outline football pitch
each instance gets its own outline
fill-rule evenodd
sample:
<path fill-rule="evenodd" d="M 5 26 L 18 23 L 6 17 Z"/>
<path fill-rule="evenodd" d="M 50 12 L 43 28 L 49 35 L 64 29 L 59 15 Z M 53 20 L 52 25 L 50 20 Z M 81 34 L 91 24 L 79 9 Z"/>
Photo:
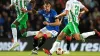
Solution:
<path fill-rule="evenodd" d="M 31 51 L 18 52 L 11 52 L 7 51 L 9 52 L 4 51 L 0 51 L 0 56 L 49 56 L 44 53 L 45 52 L 40 51 L 39 50 L 38 55 L 30 55 L 31 53 Z M 57 55 L 56 54 L 55 52 L 52 56 L 100 56 L 100 52 L 72 52 L 69 54 Z"/>

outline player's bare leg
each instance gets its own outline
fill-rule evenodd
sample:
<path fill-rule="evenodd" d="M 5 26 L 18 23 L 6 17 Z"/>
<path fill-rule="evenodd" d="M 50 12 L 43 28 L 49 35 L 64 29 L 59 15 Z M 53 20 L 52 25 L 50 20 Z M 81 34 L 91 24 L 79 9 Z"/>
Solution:
<path fill-rule="evenodd" d="M 58 47 L 59 47 L 60 43 L 64 36 L 65 38 L 66 34 L 67 33 L 61 32 L 58 36 L 51 49 L 50 50 L 50 51 L 44 48 L 43 49 L 44 52 L 50 56 L 51 56 L 53 52 L 55 52 Z"/>

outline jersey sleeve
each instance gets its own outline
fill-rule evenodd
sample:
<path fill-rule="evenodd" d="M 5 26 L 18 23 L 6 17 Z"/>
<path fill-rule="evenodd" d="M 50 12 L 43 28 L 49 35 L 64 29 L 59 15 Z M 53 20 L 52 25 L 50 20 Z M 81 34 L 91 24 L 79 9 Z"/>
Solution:
<path fill-rule="evenodd" d="M 11 0 L 11 5 L 14 5 L 16 2 L 16 0 Z"/>
<path fill-rule="evenodd" d="M 68 1 L 66 4 L 65 10 L 69 10 L 67 11 L 71 10 L 71 2 Z"/>
<path fill-rule="evenodd" d="M 22 0 L 22 8 L 26 9 L 27 11 L 27 4 L 28 6 L 27 1 L 23 0 Z"/>
<path fill-rule="evenodd" d="M 53 14 L 54 19 L 57 15 L 57 13 L 54 9 Z"/>
<path fill-rule="evenodd" d="M 81 9 L 85 7 L 80 1 L 80 7 Z"/>

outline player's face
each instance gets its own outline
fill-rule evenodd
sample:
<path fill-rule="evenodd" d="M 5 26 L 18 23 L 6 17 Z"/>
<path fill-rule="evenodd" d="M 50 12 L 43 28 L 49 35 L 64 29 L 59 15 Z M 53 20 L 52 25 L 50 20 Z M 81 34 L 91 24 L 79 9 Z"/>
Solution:
<path fill-rule="evenodd" d="M 44 10 L 48 12 L 50 11 L 51 5 L 49 4 L 45 4 L 44 6 Z"/>

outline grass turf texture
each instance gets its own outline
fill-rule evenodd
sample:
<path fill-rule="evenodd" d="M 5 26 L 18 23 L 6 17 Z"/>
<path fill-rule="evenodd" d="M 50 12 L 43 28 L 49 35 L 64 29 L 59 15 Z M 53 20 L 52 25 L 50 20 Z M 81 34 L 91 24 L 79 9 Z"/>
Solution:
<path fill-rule="evenodd" d="M 38 55 L 30 55 L 31 53 L 31 51 L 18 52 L 11 52 L 7 51 L 9 52 L 4 51 L 0 51 L 0 56 L 49 56 L 47 55 L 42 51 L 40 51 L 39 50 Z M 100 52 L 72 52 L 69 54 L 57 55 L 56 54 L 55 52 L 52 56 L 100 56 Z"/>

